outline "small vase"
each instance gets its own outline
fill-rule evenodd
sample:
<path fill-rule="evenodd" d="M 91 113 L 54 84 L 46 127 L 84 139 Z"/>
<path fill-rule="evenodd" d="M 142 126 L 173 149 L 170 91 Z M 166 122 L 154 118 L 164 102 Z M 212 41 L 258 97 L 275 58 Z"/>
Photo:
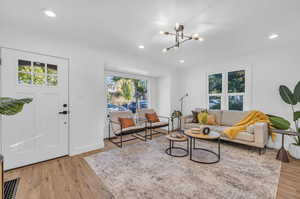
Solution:
<path fill-rule="evenodd" d="M 289 152 L 292 157 L 298 160 L 300 159 L 300 146 L 298 145 L 293 144 L 295 143 L 291 143 L 289 146 Z"/>

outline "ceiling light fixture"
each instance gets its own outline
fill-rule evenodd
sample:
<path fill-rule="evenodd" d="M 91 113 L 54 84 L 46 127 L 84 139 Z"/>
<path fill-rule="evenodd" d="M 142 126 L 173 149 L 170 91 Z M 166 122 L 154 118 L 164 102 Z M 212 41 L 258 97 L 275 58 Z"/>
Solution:
<path fill-rule="evenodd" d="M 185 61 L 183 60 L 179 60 L 179 61 L 182 65 Z"/>
<path fill-rule="evenodd" d="M 44 10 L 43 13 L 47 16 L 53 18 L 57 17 L 56 16 L 56 13 L 51 10 Z"/>
<path fill-rule="evenodd" d="M 144 45 L 139 45 L 138 48 L 140 49 L 144 49 L 145 48 Z"/>
<path fill-rule="evenodd" d="M 270 35 L 269 34 L 269 39 L 274 39 L 279 37 L 279 35 L 274 33 Z"/>
<path fill-rule="evenodd" d="M 175 36 L 175 45 L 163 49 L 162 52 L 166 52 L 171 49 L 175 48 L 179 48 L 181 44 L 182 44 L 187 41 L 192 40 L 196 40 L 203 41 L 204 39 L 197 34 L 196 33 L 191 35 L 192 36 L 186 35 L 183 33 L 184 27 L 184 25 L 177 23 L 175 25 L 174 31 L 175 29 L 175 33 L 163 31 L 160 31 L 160 34 L 163 35 L 168 35 Z"/>

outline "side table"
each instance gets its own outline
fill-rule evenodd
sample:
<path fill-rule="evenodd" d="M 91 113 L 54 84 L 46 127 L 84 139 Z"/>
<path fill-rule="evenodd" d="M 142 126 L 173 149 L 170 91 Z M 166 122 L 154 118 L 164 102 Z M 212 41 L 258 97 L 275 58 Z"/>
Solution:
<path fill-rule="evenodd" d="M 284 162 L 288 163 L 289 161 L 288 154 L 285 148 L 284 147 L 284 137 L 285 135 L 298 136 L 299 134 L 299 133 L 291 131 L 275 129 L 273 130 L 274 129 L 270 130 L 275 133 L 283 135 L 282 136 L 282 144 L 280 149 L 277 154 L 276 159 L 281 161 Z"/>
<path fill-rule="evenodd" d="M 189 144 L 187 136 L 183 135 L 181 136 L 183 137 L 173 137 L 171 133 L 170 135 L 167 135 L 166 137 L 169 141 L 169 147 L 165 150 L 166 154 L 167 154 L 174 157 L 184 157 L 188 155 L 189 151 L 188 152 L 189 146 Z M 187 147 L 185 148 L 177 146 L 173 146 L 175 145 L 173 144 L 177 142 L 185 142 L 187 143 Z M 174 149 L 177 150 L 183 151 L 183 154 L 177 155 L 179 154 L 174 154 Z"/>

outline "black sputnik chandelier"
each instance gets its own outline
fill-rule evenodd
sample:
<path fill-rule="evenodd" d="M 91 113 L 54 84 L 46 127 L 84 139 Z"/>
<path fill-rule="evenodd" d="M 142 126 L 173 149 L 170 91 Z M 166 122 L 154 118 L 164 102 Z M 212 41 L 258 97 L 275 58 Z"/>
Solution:
<path fill-rule="evenodd" d="M 164 35 L 168 35 L 176 37 L 175 38 L 175 44 L 169 47 L 163 49 L 162 52 L 166 52 L 174 48 L 178 48 L 184 43 L 191 40 L 197 40 L 201 41 L 205 40 L 203 38 L 199 36 L 200 35 L 196 33 L 189 35 L 185 35 L 184 32 L 184 25 L 177 23 L 176 24 L 174 29 L 175 31 L 175 33 L 171 32 L 160 31 L 160 34 Z"/>

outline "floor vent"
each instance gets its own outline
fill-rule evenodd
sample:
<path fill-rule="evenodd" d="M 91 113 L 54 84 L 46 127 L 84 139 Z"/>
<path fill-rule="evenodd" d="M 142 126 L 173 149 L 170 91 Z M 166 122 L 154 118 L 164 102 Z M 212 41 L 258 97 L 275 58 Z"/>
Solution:
<path fill-rule="evenodd" d="M 14 199 L 16 198 L 16 194 L 18 186 L 20 179 L 21 178 L 17 178 L 9 181 L 6 181 L 4 185 L 4 199 Z"/>

